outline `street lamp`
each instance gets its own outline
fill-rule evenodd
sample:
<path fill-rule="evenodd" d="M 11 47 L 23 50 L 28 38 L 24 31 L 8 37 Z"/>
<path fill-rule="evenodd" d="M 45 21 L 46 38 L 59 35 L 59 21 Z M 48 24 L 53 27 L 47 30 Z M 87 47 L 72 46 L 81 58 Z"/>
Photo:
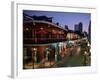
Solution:
<path fill-rule="evenodd" d="M 37 55 L 36 57 L 37 53 L 37 49 L 36 48 L 32 48 L 32 56 L 33 68 L 34 70 L 34 63 L 38 62 L 37 61 Z"/>
<path fill-rule="evenodd" d="M 55 60 L 57 63 L 57 50 L 55 53 Z"/>
<path fill-rule="evenodd" d="M 49 61 L 50 62 L 49 65 L 51 66 L 51 57 L 50 53 L 51 49 L 50 48 L 46 48 L 46 61 Z"/>
<path fill-rule="evenodd" d="M 89 55 L 87 51 L 85 51 L 84 54 L 84 64 L 85 66 L 88 65 L 89 61 L 88 62 Z"/>

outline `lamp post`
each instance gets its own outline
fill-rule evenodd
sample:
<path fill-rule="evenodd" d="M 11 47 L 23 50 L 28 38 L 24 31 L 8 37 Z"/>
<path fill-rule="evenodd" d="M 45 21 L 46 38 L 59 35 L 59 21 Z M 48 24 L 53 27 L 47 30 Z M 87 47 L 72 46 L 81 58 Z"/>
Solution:
<path fill-rule="evenodd" d="M 46 48 L 46 61 L 50 61 L 49 65 L 50 64 L 51 67 L 51 60 L 50 49 L 48 48 Z"/>
<path fill-rule="evenodd" d="M 57 52 L 55 52 L 55 62 L 57 62 Z"/>
<path fill-rule="evenodd" d="M 33 68 L 34 70 L 34 63 L 38 62 L 37 61 L 37 55 L 36 57 L 37 53 L 37 49 L 36 48 L 32 48 L 32 56 Z"/>
<path fill-rule="evenodd" d="M 88 62 L 88 54 L 86 50 L 84 53 L 84 66 L 87 66 Z"/>

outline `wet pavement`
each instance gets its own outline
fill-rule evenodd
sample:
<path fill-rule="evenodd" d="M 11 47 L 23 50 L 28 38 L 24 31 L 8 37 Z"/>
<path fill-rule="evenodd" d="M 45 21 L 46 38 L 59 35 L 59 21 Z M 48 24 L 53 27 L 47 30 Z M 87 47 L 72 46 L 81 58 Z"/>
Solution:
<path fill-rule="evenodd" d="M 47 58 L 45 58 L 42 60 L 40 61 L 42 62 L 36 63 L 32 62 L 32 61 L 24 66 L 26 67 L 24 68 L 28 69 L 32 69 L 47 68 L 52 68 L 67 67 L 77 67 L 86 66 L 90 66 L 91 64 L 91 60 L 90 49 L 86 44 L 85 46 L 83 42 L 81 42 L 80 45 L 75 44 L 77 45 L 74 44 L 72 47 L 66 49 L 68 50 L 63 53 L 66 53 L 62 56 L 59 56 L 62 58 L 58 60 L 53 60 L 49 61 L 45 59 Z"/>

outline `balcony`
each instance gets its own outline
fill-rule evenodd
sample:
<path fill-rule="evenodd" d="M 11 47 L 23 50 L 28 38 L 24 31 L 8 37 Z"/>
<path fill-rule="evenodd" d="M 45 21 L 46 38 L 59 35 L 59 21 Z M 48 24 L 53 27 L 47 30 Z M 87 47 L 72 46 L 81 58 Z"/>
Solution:
<path fill-rule="evenodd" d="M 49 43 L 62 42 L 67 41 L 67 39 L 63 38 L 58 39 L 54 38 L 24 38 L 24 44 L 45 44 Z"/>

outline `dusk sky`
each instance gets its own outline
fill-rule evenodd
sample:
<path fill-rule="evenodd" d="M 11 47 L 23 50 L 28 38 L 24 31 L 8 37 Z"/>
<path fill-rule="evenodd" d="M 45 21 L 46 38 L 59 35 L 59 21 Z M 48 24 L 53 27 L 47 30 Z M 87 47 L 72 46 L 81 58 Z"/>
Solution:
<path fill-rule="evenodd" d="M 87 13 L 82 13 L 68 12 L 58 12 L 44 11 L 38 11 L 28 10 L 24 10 L 23 12 L 28 15 L 32 16 L 36 15 L 37 16 L 42 16 L 53 17 L 53 22 L 56 23 L 58 22 L 60 26 L 61 25 L 63 27 L 65 26 L 63 25 L 68 25 L 68 28 L 72 30 L 74 30 L 74 25 L 79 23 L 80 22 L 84 23 L 83 24 L 83 31 L 87 31 L 88 32 L 89 21 L 91 20 L 91 14 Z"/>

